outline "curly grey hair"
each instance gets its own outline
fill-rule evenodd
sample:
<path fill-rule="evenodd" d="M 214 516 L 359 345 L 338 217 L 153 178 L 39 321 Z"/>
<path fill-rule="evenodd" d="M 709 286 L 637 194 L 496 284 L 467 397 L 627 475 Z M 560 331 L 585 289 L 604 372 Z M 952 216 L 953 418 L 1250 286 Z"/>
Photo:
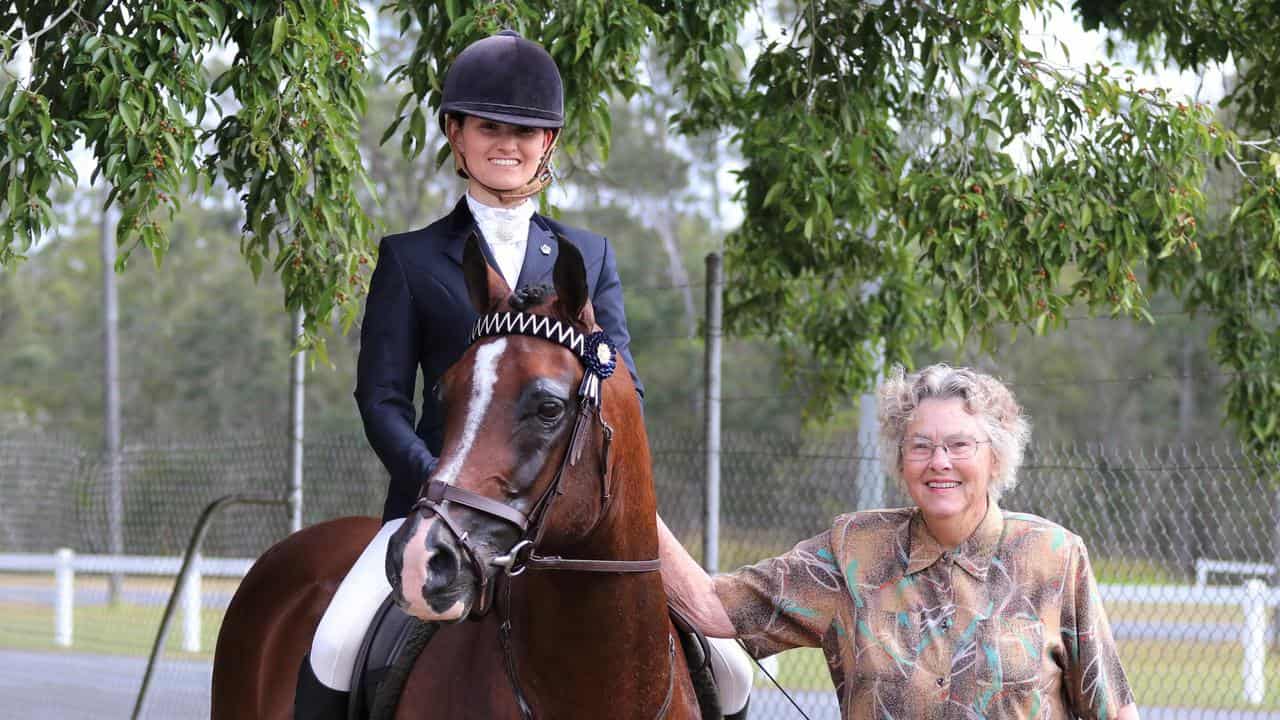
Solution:
<path fill-rule="evenodd" d="M 901 484 L 903 480 L 901 446 L 906 430 L 922 400 L 959 398 L 964 401 L 966 411 L 977 417 L 991 440 L 991 448 L 996 459 L 996 472 L 989 485 L 988 492 L 996 499 L 1016 485 L 1017 475 L 1030 434 L 1030 424 L 1009 389 L 995 377 L 967 368 L 954 368 L 941 362 L 908 375 L 902 366 L 895 366 L 879 388 L 879 441 L 882 459 L 887 470 Z"/>

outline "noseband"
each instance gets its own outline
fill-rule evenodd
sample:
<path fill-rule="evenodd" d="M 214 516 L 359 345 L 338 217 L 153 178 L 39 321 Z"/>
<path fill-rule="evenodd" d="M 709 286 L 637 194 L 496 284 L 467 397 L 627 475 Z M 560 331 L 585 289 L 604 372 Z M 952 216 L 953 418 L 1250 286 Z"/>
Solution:
<path fill-rule="evenodd" d="M 505 554 L 491 560 L 509 576 L 519 575 L 528 569 L 610 573 L 645 573 L 660 570 L 660 560 L 611 560 L 575 559 L 539 555 L 536 550 L 545 529 L 544 521 L 555 498 L 563 494 L 561 485 L 566 469 L 577 463 L 586 440 L 586 431 L 593 418 L 599 424 L 604 437 L 600 471 L 601 517 L 611 498 L 609 483 L 609 452 L 613 431 L 600 413 L 602 382 L 613 374 L 617 365 L 617 351 L 603 329 L 587 335 L 568 324 L 551 317 L 520 312 L 500 312 L 481 316 L 473 328 L 468 344 L 490 337 L 520 335 L 541 338 L 566 348 L 575 354 L 584 367 L 583 379 L 578 390 L 578 413 L 566 451 L 552 481 L 527 515 L 510 506 L 462 488 L 433 479 L 427 482 L 424 493 L 413 506 L 411 512 L 426 508 L 442 519 L 468 557 L 480 584 L 480 601 L 473 614 L 482 616 L 488 609 L 491 590 L 479 553 L 445 507 L 445 502 L 453 502 L 515 526 L 521 531 L 521 539 Z"/>

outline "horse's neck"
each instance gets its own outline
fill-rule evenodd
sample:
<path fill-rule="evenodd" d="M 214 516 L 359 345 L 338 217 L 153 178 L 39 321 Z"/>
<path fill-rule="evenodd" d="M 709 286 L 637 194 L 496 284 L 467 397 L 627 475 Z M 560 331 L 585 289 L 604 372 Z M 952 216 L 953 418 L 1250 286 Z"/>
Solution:
<path fill-rule="evenodd" d="M 531 573 L 527 576 L 522 611 L 524 628 L 516 630 L 524 639 L 525 668 L 529 668 L 531 688 L 545 688 L 538 701 L 544 704 L 560 702 L 566 677 L 599 689 L 594 695 L 602 704 L 600 717 L 617 717 L 617 701 L 633 701 L 643 708 L 655 706 L 666 691 L 671 662 L 667 602 L 658 571 L 630 574 L 570 572 Z M 619 476 L 612 478 L 615 495 L 605 518 L 573 556 L 625 560 L 649 560 L 657 557 L 656 515 L 647 446 L 623 450 L 612 464 Z M 570 715 L 590 716 L 583 704 L 592 694 L 576 695 Z M 645 678 L 638 687 L 635 678 Z"/>
<path fill-rule="evenodd" d="M 665 594 L 658 573 L 632 575 L 569 573 L 528 577 L 527 616 L 516 626 L 519 670 L 526 693 L 540 718 L 579 717 L 652 718 L 673 681 L 673 651 L 679 652 L 669 634 Z"/>
<path fill-rule="evenodd" d="M 537 604 L 540 593 L 552 598 L 562 613 L 572 612 L 589 625 L 596 617 L 601 620 L 598 633 L 648 632 L 667 626 L 666 597 L 658 571 L 636 573 L 558 572 L 530 578 L 530 602 Z M 564 557 L 632 561 L 646 561 L 658 558 L 656 510 L 646 446 L 638 453 L 627 453 L 612 462 L 615 474 L 610 485 L 613 495 L 605 516 L 587 538 L 577 545 L 563 549 Z M 619 607 L 633 609 L 623 615 L 624 621 L 619 623 L 616 612 Z"/>

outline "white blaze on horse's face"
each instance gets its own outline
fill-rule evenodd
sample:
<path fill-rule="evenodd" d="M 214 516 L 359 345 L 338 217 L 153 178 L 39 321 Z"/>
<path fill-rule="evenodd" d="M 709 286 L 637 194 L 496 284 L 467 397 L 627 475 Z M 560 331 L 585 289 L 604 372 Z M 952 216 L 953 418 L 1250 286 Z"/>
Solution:
<path fill-rule="evenodd" d="M 451 486 L 455 483 L 473 448 L 480 429 L 489 410 L 498 378 L 497 368 L 508 343 L 505 337 L 477 347 L 471 380 L 471 390 L 461 437 L 432 477 Z M 400 581 L 400 587 L 407 606 L 403 608 L 406 612 L 423 620 L 450 622 L 461 620 L 471 609 L 460 600 L 442 608 L 433 606 L 422 593 L 430 583 L 429 569 L 433 558 L 439 551 L 428 539 L 437 523 L 444 527 L 434 515 L 415 525 L 411 536 L 406 539 Z"/>
<path fill-rule="evenodd" d="M 494 387 L 498 381 L 497 369 L 499 361 L 508 344 L 506 338 L 500 338 L 492 342 L 478 347 L 473 368 L 471 394 L 462 436 L 456 450 L 437 471 L 433 478 L 447 484 L 454 484 L 459 472 L 471 450 L 485 415 L 492 400 Z"/>

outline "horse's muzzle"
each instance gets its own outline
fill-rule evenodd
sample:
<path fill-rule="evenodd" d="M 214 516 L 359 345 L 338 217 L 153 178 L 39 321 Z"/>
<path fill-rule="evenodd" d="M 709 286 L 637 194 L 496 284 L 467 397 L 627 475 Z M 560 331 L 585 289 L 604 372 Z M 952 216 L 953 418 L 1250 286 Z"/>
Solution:
<path fill-rule="evenodd" d="M 387 563 L 388 579 L 393 590 L 393 598 L 405 612 L 426 621 L 441 622 L 457 622 L 467 617 L 475 601 L 479 582 L 462 549 L 445 526 L 434 515 L 419 511 L 411 513 L 402 526 L 389 541 Z"/>

